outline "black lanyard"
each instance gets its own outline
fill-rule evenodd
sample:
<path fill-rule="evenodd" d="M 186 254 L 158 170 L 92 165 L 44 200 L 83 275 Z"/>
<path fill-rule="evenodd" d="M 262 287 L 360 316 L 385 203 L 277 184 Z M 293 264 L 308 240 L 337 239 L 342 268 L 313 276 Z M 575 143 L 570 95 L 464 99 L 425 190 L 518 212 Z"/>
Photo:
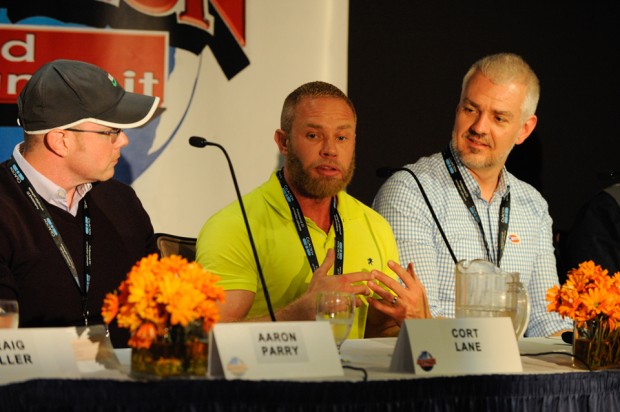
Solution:
<path fill-rule="evenodd" d="M 312 240 L 307 227 L 303 213 L 295 196 L 286 182 L 284 178 L 283 169 L 280 169 L 277 174 L 285 198 L 289 206 L 301 243 L 313 272 L 317 270 L 319 266 Z M 337 203 L 335 195 L 331 201 L 330 214 L 335 233 L 335 256 L 334 274 L 343 274 L 344 238 L 344 232 L 342 222 L 337 210 Z"/>
<path fill-rule="evenodd" d="M 85 325 L 88 325 L 88 319 L 89 313 L 87 305 L 90 282 L 90 276 L 92 264 L 91 257 L 92 242 L 91 223 L 88 206 L 85 198 L 83 204 L 85 255 L 84 263 L 85 283 L 82 287 L 75 264 L 62 237 L 52 219 L 51 215 L 39 196 L 12 156 L 8 163 L 9 170 L 16 181 L 26 196 L 32 203 L 47 228 L 59 251 L 65 261 L 82 297 L 82 314 L 84 318 Z"/>
<path fill-rule="evenodd" d="M 510 191 L 501 200 L 498 227 L 497 262 L 493 261 L 488 244 L 479 215 L 471 195 L 459 170 L 449 148 L 442 152 L 445 164 L 459 194 L 464 203 L 472 215 L 478 226 L 483 238 L 488 260 L 495 263 L 499 268 L 505 245 L 507 235 L 510 210 Z"/>

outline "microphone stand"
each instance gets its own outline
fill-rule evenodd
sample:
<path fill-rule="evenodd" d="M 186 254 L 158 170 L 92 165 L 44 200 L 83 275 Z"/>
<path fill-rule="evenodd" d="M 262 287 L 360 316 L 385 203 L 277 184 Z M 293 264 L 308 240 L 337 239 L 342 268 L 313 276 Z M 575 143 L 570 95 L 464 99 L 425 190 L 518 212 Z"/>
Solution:
<path fill-rule="evenodd" d="M 207 146 L 214 146 L 220 149 L 224 154 L 227 160 L 238 200 L 252 249 L 259 277 L 263 290 L 271 320 L 275 323 L 276 319 L 272 305 L 260 262 L 253 238 L 246 212 L 241 196 L 233 166 L 228 154 L 224 147 L 216 143 L 210 142 L 204 138 L 196 136 L 192 136 L 189 140 L 190 145 L 200 148 Z"/>
<path fill-rule="evenodd" d="M 400 171 L 404 171 L 409 173 L 413 177 L 417 184 L 425 201 L 436 224 L 444 241 L 453 260 L 455 264 L 459 262 L 458 261 L 452 249 L 439 221 L 429 200 L 420 182 L 417 177 L 412 170 L 403 167 L 399 168 L 382 167 L 376 170 L 376 176 L 383 178 L 387 178 L 394 174 L 395 172 Z"/>

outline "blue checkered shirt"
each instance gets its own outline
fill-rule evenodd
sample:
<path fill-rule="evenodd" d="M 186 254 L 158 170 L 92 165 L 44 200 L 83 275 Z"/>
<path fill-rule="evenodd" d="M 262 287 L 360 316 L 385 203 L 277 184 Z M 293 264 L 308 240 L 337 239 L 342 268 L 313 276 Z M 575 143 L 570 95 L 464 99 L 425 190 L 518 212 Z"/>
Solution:
<path fill-rule="evenodd" d="M 531 305 L 531 314 L 526 336 L 547 336 L 564 329 L 572 329 L 572 323 L 568 320 L 562 320 L 558 314 L 547 312 L 546 291 L 558 282 L 552 239 L 552 223 L 547 204 L 538 191 L 526 183 L 521 181 L 503 169 L 498 186 L 490 202 L 485 201 L 481 196 L 480 187 L 474 178 L 455 156 L 458 166 L 480 216 L 489 247 L 492 261 L 496 262 L 499 213 L 501 199 L 509 190 L 511 194 L 510 216 L 507 239 L 500 266 L 504 271 L 520 273 L 520 279 L 527 290 Z M 389 221 L 392 227 L 399 247 L 400 260 L 403 265 L 414 262 L 414 270 L 426 289 L 431 312 L 434 317 L 455 317 L 455 285 L 454 278 L 455 264 L 414 179 L 408 172 L 400 171 L 391 176 L 380 189 L 372 206 Z M 453 250 L 458 260 L 479 258 L 488 260 L 482 236 L 478 225 L 460 197 L 444 163 L 441 152 L 405 166 L 416 174 L 424 189 Z"/>

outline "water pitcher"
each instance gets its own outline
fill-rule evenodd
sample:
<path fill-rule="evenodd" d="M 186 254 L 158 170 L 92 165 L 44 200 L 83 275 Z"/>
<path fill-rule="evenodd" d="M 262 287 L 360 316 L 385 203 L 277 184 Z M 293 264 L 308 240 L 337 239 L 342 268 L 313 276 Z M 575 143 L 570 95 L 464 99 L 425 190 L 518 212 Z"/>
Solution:
<path fill-rule="evenodd" d="M 479 317 L 511 317 L 517 338 L 522 337 L 526 329 L 529 318 L 529 304 L 526 291 L 519 279 L 519 273 L 503 271 L 492 263 L 483 259 L 461 260 L 455 266 L 456 318 Z"/>

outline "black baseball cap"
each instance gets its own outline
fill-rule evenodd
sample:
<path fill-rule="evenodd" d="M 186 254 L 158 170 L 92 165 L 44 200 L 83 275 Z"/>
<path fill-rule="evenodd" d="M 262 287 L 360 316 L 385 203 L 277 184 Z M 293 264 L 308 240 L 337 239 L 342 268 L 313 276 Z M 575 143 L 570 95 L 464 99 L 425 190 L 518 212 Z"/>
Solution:
<path fill-rule="evenodd" d="M 18 98 L 18 122 L 27 134 L 43 134 L 57 128 L 63 129 L 72 127 L 83 122 L 91 122 L 114 128 L 131 128 L 138 127 L 146 123 L 154 113 L 159 103 L 159 98 L 125 91 L 111 74 L 92 64 L 73 60 L 56 60 L 44 65 L 34 73 L 21 92 Z"/>

